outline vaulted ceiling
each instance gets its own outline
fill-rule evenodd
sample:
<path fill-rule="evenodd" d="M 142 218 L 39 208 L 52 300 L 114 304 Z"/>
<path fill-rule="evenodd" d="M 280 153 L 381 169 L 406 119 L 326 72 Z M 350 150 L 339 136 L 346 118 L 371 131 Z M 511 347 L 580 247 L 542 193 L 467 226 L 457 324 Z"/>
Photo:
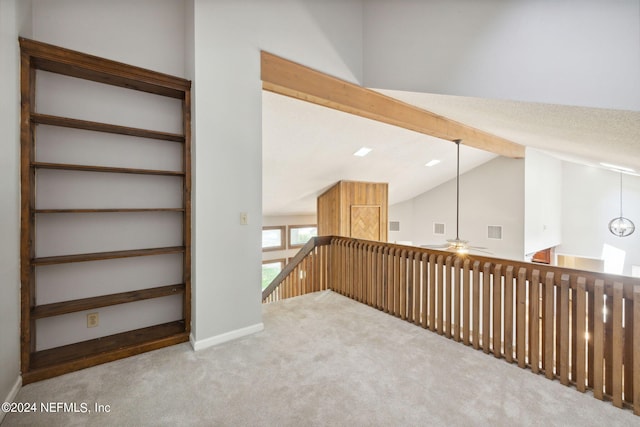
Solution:
<path fill-rule="evenodd" d="M 354 180 L 389 182 L 389 204 L 405 201 L 455 177 L 455 147 L 451 142 L 284 96 L 263 91 L 263 215 L 314 214 L 317 196 L 338 180 Z M 385 90 L 378 90 L 384 94 L 529 147 L 547 152 L 562 159 L 600 167 L 600 161 L 640 170 L 640 112 L 589 108 Z M 461 150 L 461 173 L 465 172 L 494 158 L 495 154 L 464 146 Z M 364 145 L 374 150 L 366 157 L 356 157 L 352 154 Z M 424 165 L 432 159 L 440 160 L 439 164 L 428 168 Z"/>

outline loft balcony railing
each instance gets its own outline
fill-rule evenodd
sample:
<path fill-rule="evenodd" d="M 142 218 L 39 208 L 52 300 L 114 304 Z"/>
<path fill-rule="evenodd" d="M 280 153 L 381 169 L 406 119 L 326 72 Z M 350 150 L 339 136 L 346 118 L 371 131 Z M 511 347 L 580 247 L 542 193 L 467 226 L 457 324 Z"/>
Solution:
<path fill-rule="evenodd" d="M 575 388 L 579 392 L 593 391 L 594 398 L 611 401 L 615 407 L 631 409 L 640 416 L 640 279 L 473 255 L 459 256 L 449 252 L 334 236 L 312 238 L 262 293 L 262 300 L 266 303 L 318 291 L 329 289 L 476 349 Z"/>

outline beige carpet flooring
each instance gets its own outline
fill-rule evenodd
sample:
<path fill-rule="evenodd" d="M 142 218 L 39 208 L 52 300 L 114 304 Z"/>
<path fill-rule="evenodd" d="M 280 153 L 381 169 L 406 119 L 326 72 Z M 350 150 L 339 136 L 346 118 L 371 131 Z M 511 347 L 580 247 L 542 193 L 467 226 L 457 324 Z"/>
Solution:
<path fill-rule="evenodd" d="M 95 404 L 109 405 L 110 413 L 6 414 L 3 426 L 380 426 L 640 426 L 640 417 L 567 387 L 405 322 L 329 291 L 307 295 L 264 306 L 264 332 L 194 353 L 189 344 L 179 345 L 25 386 L 16 399 L 21 402 L 47 402 L 84 403 L 93 411 Z"/>

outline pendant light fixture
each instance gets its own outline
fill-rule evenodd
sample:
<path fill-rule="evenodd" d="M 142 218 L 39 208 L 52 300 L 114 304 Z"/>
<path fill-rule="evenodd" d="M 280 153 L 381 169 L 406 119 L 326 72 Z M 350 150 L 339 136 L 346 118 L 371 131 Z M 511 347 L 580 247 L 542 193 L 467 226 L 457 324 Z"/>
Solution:
<path fill-rule="evenodd" d="M 623 216 L 622 205 L 622 174 L 620 171 L 620 215 L 609 222 L 608 227 L 610 232 L 615 235 L 619 237 L 626 237 L 632 234 L 635 230 L 635 226 L 633 222 L 629 219 Z"/>
<path fill-rule="evenodd" d="M 459 183 L 460 179 L 460 144 L 461 140 L 454 140 L 457 147 L 457 160 L 456 183 L 456 238 L 446 240 L 449 244 L 448 250 L 454 251 L 459 254 L 466 254 L 469 252 L 468 241 L 460 239 L 459 234 L 460 201 L 460 187 Z"/>
<path fill-rule="evenodd" d="M 484 247 L 469 246 L 467 240 L 460 239 L 459 234 L 460 212 L 460 146 L 461 140 L 453 140 L 457 147 L 457 158 L 456 181 L 456 239 L 447 239 L 447 244 L 441 245 L 424 245 L 421 247 L 432 248 L 443 248 L 449 251 L 455 252 L 459 255 L 464 255 L 468 254 L 470 250 L 487 253 L 491 254 L 484 249 L 488 249 Z"/>

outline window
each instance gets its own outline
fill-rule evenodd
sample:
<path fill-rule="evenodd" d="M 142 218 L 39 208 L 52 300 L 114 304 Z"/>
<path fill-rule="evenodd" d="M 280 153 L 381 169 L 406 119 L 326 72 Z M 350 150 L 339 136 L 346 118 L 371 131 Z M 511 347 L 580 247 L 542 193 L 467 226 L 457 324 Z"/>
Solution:
<path fill-rule="evenodd" d="M 285 249 L 285 239 L 284 241 L 285 226 L 267 226 L 262 228 L 262 247 L 263 251 L 280 250 Z"/>
<path fill-rule="evenodd" d="M 264 290 L 273 280 L 280 272 L 283 269 L 285 261 L 284 259 L 279 259 L 275 260 L 262 261 L 262 290 Z"/>
<path fill-rule="evenodd" d="M 293 226 L 289 226 L 289 248 L 301 247 L 305 244 L 313 237 L 317 236 L 317 225 L 297 225 Z"/>

